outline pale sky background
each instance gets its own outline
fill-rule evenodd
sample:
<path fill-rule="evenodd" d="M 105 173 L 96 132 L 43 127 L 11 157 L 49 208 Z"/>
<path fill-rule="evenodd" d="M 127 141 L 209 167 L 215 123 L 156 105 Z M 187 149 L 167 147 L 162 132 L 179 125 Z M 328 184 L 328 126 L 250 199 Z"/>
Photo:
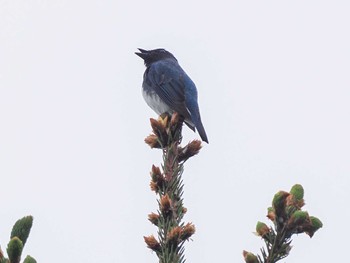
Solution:
<path fill-rule="evenodd" d="M 143 235 L 156 234 L 156 228 L 147 221 L 147 214 L 157 209 L 155 194 L 149 190 L 149 172 L 152 164 L 160 165 L 162 152 L 150 149 L 142 140 L 150 133 L 149 117 L 157 117 L 142 99 L 141 88 L 144 66 L 142 60 L 134 54 L 138 47 L 149 49 L 163 47 L 172 52 L 197 85 L 202 118 L 211 144 L 204 146 L 200 154 L 186 163 L 184 175 L 185 189 L 186 222 L 193 222 L 198 229 L 192 241 L 186 244 L 186 262 L 243 262 L 242 249 L 257 253 L 264 242 L 252 234 L 258 220 L 268 223 L 265 216 L 274 194 L 279 190 L 289 190 L 294 183 L 301 183 L 305 187 L 306 210 L 323 220 L 324 226 L 311 240 L 305 234 L 294 237 L 292 254 L 282 262 L 343 262 L 349 247 L 350 125 L 349 121 L 350 107 L 350 1 L 156 1 L 0 0 L 0 183 L 1 189 L 0 244 L 5 251 L 12 226 L 17 219 L 30 214 L 34 216 L 34 224 L 23 254 L 30 254 L 40 262 L 157 262 L 156 255 L 145 247 Z M 184 142 L 200 137 L 186 128 L 184 134 Z"/>

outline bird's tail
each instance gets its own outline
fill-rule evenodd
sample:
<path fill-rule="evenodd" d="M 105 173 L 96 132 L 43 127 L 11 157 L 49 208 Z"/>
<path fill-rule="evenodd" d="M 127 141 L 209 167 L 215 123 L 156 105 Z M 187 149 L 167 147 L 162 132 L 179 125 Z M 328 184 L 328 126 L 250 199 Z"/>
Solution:
<path fill-rule="evenodd" d="M 208 141 L 206 133 L 200 118 L 199 116 L 199 120 L 193 122 L 185 119 L 184 121 L 187 126 L 192 130 L 195 132 L 197 128 L 197 130 L 202 140 L 208 143 Z"/>
<path fill-rule="evenodd" d="M 194 123 L 201 138 L 201 139 L 207 143 L 209 143 L 208 140 L 204 127 L 201 121 L 200 116 L 199 119 L 196 121 Z"/>
<path fill-rule="evenodd" d="M 197 130 L 202 140 L 206 142 L 207 143 L 209 143 L 208 140 L 204 127 L 202 123 L 198 105 L 197 103 L 188 103 L 188 107 L 190 114 L 191 121 Z M 191 128 L 190 125 L 189 125 L 190 129 Z"/>

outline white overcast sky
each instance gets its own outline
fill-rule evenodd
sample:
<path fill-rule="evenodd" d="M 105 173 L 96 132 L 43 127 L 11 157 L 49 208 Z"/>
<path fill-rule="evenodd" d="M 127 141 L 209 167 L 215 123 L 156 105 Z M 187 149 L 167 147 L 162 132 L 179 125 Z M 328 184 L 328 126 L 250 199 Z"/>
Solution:
<path fill-rule="evenodd" d="M 211 144 L 204 146 L 200 154 L 186 163 L 184 176 L 185 186 L 185 205 L 189 210 L 184 220 L 195 223 L 197 232 L 186 246 L 187 262 L 243 262 L 242 249 L 258 252 L 263 242 L 252 233 L 258 220 L 266 222 L 266 210 L 277 190 L 289 190 L 294 183 L 301 183 L 305 187 L 306 210 L 323 220 L 324 226 L 311 240 L 305 235 L 294 237 L 292 253 L 284 262 L 343 262 L 349 244 L 350 156 L 350 14 L 350 1 L 221 1 L 156 1 L 0 0 L 0 184 L 1 188 L 0 245 L 5 251 L 12 226 L 17 219 L 29 214 L 34 215 L 34 224 L 24 252 L 33 256 L 40 262 L 157 262 L 157 258 L 144 244 L 143 235 L 156 234 L 156 228 L 147 221 L 147 214 L 157 209 L 155 194 L 149 190 L 149 171 L 152 164 L 160 165 L 161 151 L 149 149 L 142 140 L 150 133 L 149 118 L 156 116 L 143 100 L 141 93 L 143 62 L 134 53 L 138 47 L 149 49 L 163 47 L 172 52 L 197 85 L 202 119 Z M 186 128 L 184 134 L 184 142 L 200 137 Z"/>

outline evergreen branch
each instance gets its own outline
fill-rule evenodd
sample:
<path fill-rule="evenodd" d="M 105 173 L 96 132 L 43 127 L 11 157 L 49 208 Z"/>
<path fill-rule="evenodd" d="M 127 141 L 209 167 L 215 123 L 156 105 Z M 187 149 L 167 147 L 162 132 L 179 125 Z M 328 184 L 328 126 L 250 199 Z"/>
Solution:
<path fill-rule="evenodd" d="M 155 252 L 159 259 L 159 263 L 185 263 L 184 250 L 185 252 L 184 244 L 195 232 L 195 226 L 191 223 L 185 223 L 181 221 L 187 210 L 183 205 L 183 196 L 184 186 L 182 178 L 182 174 L 184 169 L 184 162 L 198 153 L 201 147 L 201 142 L 196 140 L 189 143 L 183 148 L 180 145 L 182 138 L 181 132 L 183 122 L 176 112 L 171 116 L 167 115 L 163 115 L 157 120 L 151 119 L 151 124 L 153 133 L 144 140 L 151 148 L 158 148 L 162 150 L 163 157 L 162 170 L 158 167 L 152 166 L 150 187 L 157 195 L 158 208 L 157 213 L 152 213 L 148 215 L 148 220 L 158 227 L 158 240 L 152 235 L 144 238 L 147 246 Z"/>
<path fill-rule="evenodd" d="M 8 258 L 5 257 L 3 252 L 0 246 L 0 263 L 20 263 L 22 254 L 23 248 L 29 236 L 33 221 L 33 216 L 26 216 L 21 219 L 17 220 L 12 229 L 9 242 L 7 246 L 6 253 L 7 251 Z M 35 259 L 28 255 L 23 262 L 26 263 L 36 263 Z"/>
<path fill-rule="evenodd" d="M 255 255 L 251 252 L 243 251 L 243 255 L 246 263 L 274 263 L 288 256 L 291 249 L 291 238 L 293 234 L 306 233 L 311 238 L 318 229 L 322 227 L 322 222 L 317 218 L 308 215 L 308 212 L 300 210 L 305 205 L 303 197 L 304 195 L 304 188 L 299 184 L 295 184 L 290 191 L 291 192 L 280 191 L 273 196 L 272 207 L 269 207 L 267 216 L 274 224 L 274 228 L 268 227 L 264 222 L 258 222 L 256 226 L 256 234 L 264 240 L 266 248 L 260 248 L 261 255 Z"/>

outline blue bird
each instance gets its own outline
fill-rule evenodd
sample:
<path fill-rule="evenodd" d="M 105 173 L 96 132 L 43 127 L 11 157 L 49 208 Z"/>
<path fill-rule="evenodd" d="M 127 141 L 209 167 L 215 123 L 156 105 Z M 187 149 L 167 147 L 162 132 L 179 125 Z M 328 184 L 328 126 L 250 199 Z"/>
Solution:
<path fill-rule="evenodd" d="M 188 127 L 194 131 L 197 129 L 202 140 L 208 143 L 208 139 L 201 120 L 197 98 L 198 98 L 197 91 L 195 84 L 180 66 L 176 58 L 169 52 L 164 49 L 146 50 L 138 48 L 140 52 L 136 52 L 134 53 L 142 58 L 146 67 L 146 70 L 143 76 L 143 82 L 142 86 L 143 90 L 143 96 L 147 104 L 159 115 L 160 115 L 166 112 L 171 113 L 176 112 L 183 116 L 184 120 Z"/>

